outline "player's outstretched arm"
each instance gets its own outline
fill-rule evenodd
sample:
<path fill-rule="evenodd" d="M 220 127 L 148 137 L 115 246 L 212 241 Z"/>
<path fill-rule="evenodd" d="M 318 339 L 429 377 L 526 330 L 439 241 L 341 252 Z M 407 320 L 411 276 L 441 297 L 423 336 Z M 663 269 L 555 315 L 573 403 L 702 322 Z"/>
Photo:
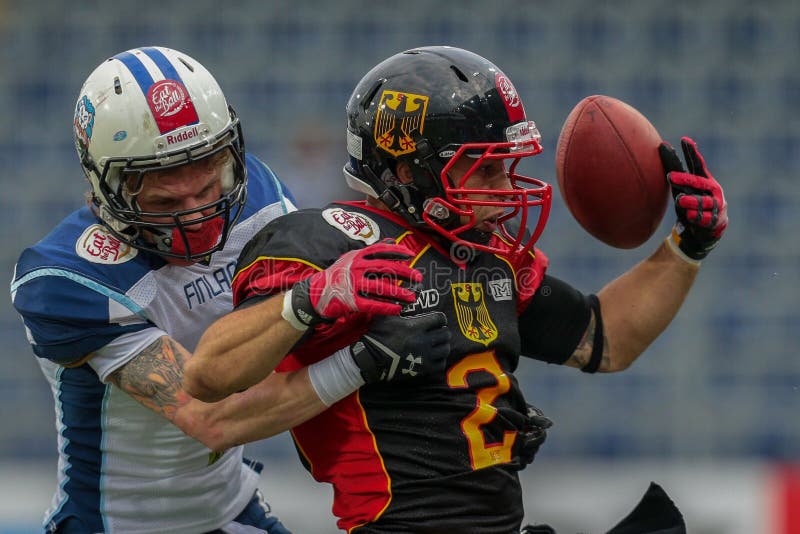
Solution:
<path fill-rule="evenodd" d="M 377 316 L 362 339 L 307 367 L 294 372 L 272 373 L 260 382 L 242 392 L 234 394 L 217 403 L 185 412 L 191 418 L 188 422 L 196 431 L 194 435 L 200 435 L 218 446 L 229 446 L 267 438 L 293 427 L 320 413 L 329 406 L 354 392 L 363 385 L 384 382 L 413 384 L 419 381 L 441 379 L 445 371 L 447 358 L 450 352 L 450 334 L 446 327 L 446 316 L 438 311 L 409 317 L 391 316 Z"/>
<path fill-rule="evenodd" d="M 295 328 L 281 316 L 283 305 L 282 293 L 253 305 L 242 307 L 217 320 L 205 331 L 196 348 L 193 357 L 187 363 L 184 375 L 184 386 L 191 395 L 206 402 L 216 402 L 235 392 L 245 390 L 268 376 L 301 337 L 303 333 Z"/>
<path fill-rule="evenodd" d="M 181 344 L 167 336 L 162 336 L 110 376 L 110 381 L 148 408 L 168 419 L 188 435 L 198 440 L 214 451 L 220 451 L 235 445 L 267 438 L 287 430 L 324 411 L 328 406 L 350 394 L 366 383 L 409 381 L 423 380 L 443 374 L 450 349 L 450 338 L 444 315 L 437 312 L 408 317 L 390 316 L 378 317 L 363 339 L 308 367 L 293 372 L 268 374 L 264 379 L 241 392 L 232 394 L 217 403 L 207 403 L 194 398 L 183 387 L 184 369 L 194 358 Z"/>
<path fill-rule="evenodd" d="M 251 305 L 244 299 L 245 305 L 213 323 L 204 333 L 186 370 L 184 386 L 193 396 L 208 402 L 217 401 L 233 393 L 246 389 L 269 375 L 307 329 L 319 323 L 329 321 L 348 314 L 367 313 L 382 315 L 398 315 L 403 303 L 413 302 L 416 296 L 412 291 L 398 284 L 398 281 L 419 282 L 421 274 L 406 264 L 412 257 L 407 248 L 392 244 L 377 243 L 370 246 L 348 252 L 330 266 L 294 284 L 290 291 L 264 299 L 253 299 Z"/>
<path fill-rule="evenodd" d="M 613 372 L 625 370 L 665 329 L 677 313 L 694 282 L 699 267 L 688 263 L 679 258 L 666 243 L 662 243 L 654 254 L 605 286 L 598 294 L 602 318 L 604 339 L 603 356 L 598 372 Z M 590 328 L 597 328 L 597 322 L 593 316 Z"/>
<path fill-rule="evenodd" d="M 221 451 L 235 445 L 276 435 L 322 412 L 326 407 L 314 390 L 309 380 L 307 368 L 288 373 L 274 373 L 245 392 L 232 395 L 220 402 L 211 404 L 195 399 L 182 387 L 183 369 L 192 356 L 181 344 L 167 336 L 162 336 L 110 376 L 110 381 L 146 407 L 171 421 L 185 433 L 201 442 L 212 450 Z"/>
<path fill-rule="evenodd" d="M 721 187 L 708 170 L 696 144 L 689 138 L 683 137 L 681 145 L 688 167 L 688 173 L 673 148 L 665 143 L 659 149 L 674 201 L 677 220 L 672 233 L 651 256 L 608 284 L 598 293 L 602 322 L 600 327 L 594 309 L 586 335 L 567 364 L 581 368 L 590 358 L 597 329 L 602 327 L 603 337 L 602 358 L 597 370 L 603 372 L 623 371 L 646 349 L 667 326 L 678 312 L 696 277 L 701 262 L 715 246 L 727 227 L 727 205 Z"/>

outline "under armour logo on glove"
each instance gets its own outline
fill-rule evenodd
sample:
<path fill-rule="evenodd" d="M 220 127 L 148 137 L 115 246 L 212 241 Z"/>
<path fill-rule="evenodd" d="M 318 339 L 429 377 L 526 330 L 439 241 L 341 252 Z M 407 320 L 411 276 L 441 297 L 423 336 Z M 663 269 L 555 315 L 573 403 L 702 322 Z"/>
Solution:
<path fill-rule="evenodd" d="M 349 347 L 354 361 L 359 368 L 366 383 L 391 382 L 443 375 L 450 349 L 450 334 L 447 328 L 446 316 L 441 311 L 406 317 L 396 316 L 380 316 L 375 318 L 371 324 L 370 329 L 360 340 Z M 403 361 L 408 363 L 397 372 Z M 400 354 L 406 354 L 404 359 Z"/>
<path fill-rule="evenodd" d="M 374 361 L 375 351 L 378 351 L 379 356 L 384 360 L 383 365 L 377 365 L 376 371 L 380 371 L 380 376 L 377 377 L 377 381 L 390 381 L 394 379 L 399 365 L 401 361 L 401 356 L 392 349 L 371 336 L 365 335 L 363 339 L 355 343 L 350 347 L 355 361 L 367 363 L 366 368 Z M 409 362 L 407 366 L 401 369 L 401 374 L 415 377 L 421 372 L 423 372 L 423 358 L 410 353 L 404 359 Z"/>
<path fill-rule="evenodd" d="M 409 363 L 408 367 L 402 369 L 402 374 L 407 374 L 413 377 L 417 376 L 418 372 L 415 370 L 415 366 L 422 367 L 423 363 L 422 357 L 416 357 L 412 354 L 407 354 L 406 359 Z"/>

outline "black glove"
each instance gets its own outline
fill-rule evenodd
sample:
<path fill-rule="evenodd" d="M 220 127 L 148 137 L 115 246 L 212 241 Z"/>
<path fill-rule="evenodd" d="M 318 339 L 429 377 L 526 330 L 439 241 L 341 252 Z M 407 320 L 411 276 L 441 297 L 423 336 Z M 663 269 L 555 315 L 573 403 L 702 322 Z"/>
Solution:
<path fill-rule="evenodd" d="M 349 347 L 354 360 L 367 384 L 371 384 L 379 381 L 394 382 L 444 374 L 447 358 L 450 352 L 450 333 L 448 329 L 446 316 L 441 311 L 406 317 L 400 316 L 378 316 L 373 319 L 369 330 L 361 339 Z"/>
<path fill-rule="evenodd" d="M 694 260 L 703 260 L 717 243 L 728 225 L 727 206 L 721 186 L 709 172 L 695 142 L 686 136 L 681 139 L 681 146 L 688 168 L 687 172 L 674 148 L 663 142 L 659 147 L 660 157 L 670 185 L 677 216 L 677 221 L 671 237 L 672 241 L 685 255 Z"/>
<path fill-rule="evenodd" d="M 549 418 L 545 416 L 541 410 L 530 404 L 527 405 L 527 420 L 524 430 L 520 432 L 518 438 L 520 445 L 519 450 L 519 454 L 522 465 L 525 466 L 533 462 L 536 455 L 541 445 L 545 442 L 547 435 L 547 429 L 551 427 L 553 423 Z"/>

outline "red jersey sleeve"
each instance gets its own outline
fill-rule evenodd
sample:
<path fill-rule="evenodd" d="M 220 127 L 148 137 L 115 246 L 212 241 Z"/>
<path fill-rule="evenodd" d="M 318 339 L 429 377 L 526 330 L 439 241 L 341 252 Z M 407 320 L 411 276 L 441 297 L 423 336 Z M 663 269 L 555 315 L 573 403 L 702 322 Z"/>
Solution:
<path fill-rule="evenodd" d="M 545 274 L 549 261 L 545 254 L 537 248 L 534 247 L 531 251 L 524 255 L 520 260 L 517 265 L 512 265 L 518 290 L 517 315 L 521 314 L 527 307 L 541 284 Z"/>

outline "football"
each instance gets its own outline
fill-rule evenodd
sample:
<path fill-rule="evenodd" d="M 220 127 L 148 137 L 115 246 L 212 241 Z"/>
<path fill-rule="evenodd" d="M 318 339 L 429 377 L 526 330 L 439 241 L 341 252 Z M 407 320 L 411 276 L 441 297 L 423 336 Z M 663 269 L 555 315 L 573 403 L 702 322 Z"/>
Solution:
<path fill-rule="evenodd" d="M 669 188 L 657 148 L 662 140 L 655 127 L 637 109 L 618 99 L 603 95 L 592 95 L 581 100 L 568 115 L 558 138 L 556 153 L 556 171 L 560 192 L 571 214 L 587 232 L 599 240 L 613 247 L 627 249 L 638 247 L 651 237 L 661 222 L 668 204 Z"/>

